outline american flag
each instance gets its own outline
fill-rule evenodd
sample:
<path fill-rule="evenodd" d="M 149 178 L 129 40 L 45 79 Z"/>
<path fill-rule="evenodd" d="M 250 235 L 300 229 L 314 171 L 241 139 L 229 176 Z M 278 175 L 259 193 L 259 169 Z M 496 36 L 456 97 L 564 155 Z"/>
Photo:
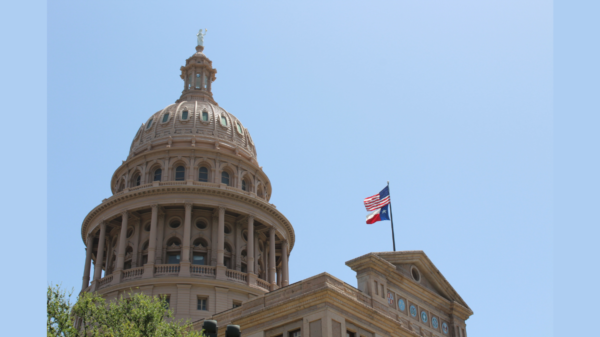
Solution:
<path fill-rule="evenodd" d="M 367 211 L 374 211 L 386 205 L 390 204 L 389 187 L 386 186 L 381 192 L 375 195 L 368 197 L 364 199 L 364 203 Z"/>

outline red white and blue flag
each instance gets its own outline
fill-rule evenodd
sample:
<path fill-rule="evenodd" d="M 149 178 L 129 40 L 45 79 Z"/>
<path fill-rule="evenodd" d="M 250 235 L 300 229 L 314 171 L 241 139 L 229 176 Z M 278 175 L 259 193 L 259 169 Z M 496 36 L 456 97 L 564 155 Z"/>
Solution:
<path fill-rule="evenodd" d="M 386 220 L 390 220 L 389 213 L 389 207 L 390 206 L 386 205 L 381 208 L 369 214 L 367 217 L 366 223 L 368 224 L 372 224 L 376 222 Z"/>
<path fill-rule="evenodd" d="M 364 204 L 366 208 L 367 211 L 374 211 L 381 208 L 382 207 L 387 205 L 390 203 L 389 186 L 386 186 L 380 193 L 364 199 Z"/>

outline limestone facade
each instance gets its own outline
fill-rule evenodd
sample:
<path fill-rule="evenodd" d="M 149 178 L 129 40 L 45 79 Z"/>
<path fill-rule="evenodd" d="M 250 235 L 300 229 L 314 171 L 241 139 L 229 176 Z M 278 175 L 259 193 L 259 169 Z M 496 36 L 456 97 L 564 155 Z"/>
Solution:
<path fill-rule="evenodd" d="M 185 85 L 180 100 L 154 114 L 139 128 L 132 142 L 128 157 L 116 170 L 111 180 L 112 196 L 104 200 L 87 215 L 82 224 L 81 233 L 86 246 L 82 291 L 96 291 L 111 299 L 135 289 L 154 295 L 166 296 L 177 318 L 196 320 L 241 304 L 264 293 L 287 285 L 289 281 L 288 259 L 295 242 L 294 229 L 285 216 L 269 203 L 272 189 L 269 179 L 258 164 L 256 148 L 248 131 L 236 117 L 219 107 L 212 97 L 212 83 L 216 78 L 212 63 L 202 52 L 203 47 L 197 47 L 197 52 L 187 60 L 181 75 Z"/>
<path fill-rule="evenodd" d="M 269 203 L 272 191 L 269 179 L 258 164 L 256 148 L 249 132 L 237 118 L 219 106 L 212 97 L 212 84 L 216 79 L 216 71 L 203 52 L 203 46 L 198 46 L 194 55 L 186 60 L 180 76 L 184 82 L 183 94 L 175 103 L 155 113 L 141 125 L 132 142 L 128 157 L 115 171 L 111 180 L 112 195 L 91 211 L 82 222 L 81 235 L 87 247 L 83 275 L 82 291 L 95 291 L 110 299 L 140 291 L 152 296 L 166 296 L 177 319 L 190 319 L 199 330 L 206 318 L 218 321 L 219 336 L 224 336 L 227 324 L 240 325 L 246 337 L 378 337 L 383 336 L 466 337 L 466 320 L 474 313 L 424 253 L 420 251 L 370 253 L 345 263 L 357 273 L 357 289 L 330 275 L 323 273 L 290 285 L 288 260 L 295 243 L 294 229 L 285 216 Z"/>

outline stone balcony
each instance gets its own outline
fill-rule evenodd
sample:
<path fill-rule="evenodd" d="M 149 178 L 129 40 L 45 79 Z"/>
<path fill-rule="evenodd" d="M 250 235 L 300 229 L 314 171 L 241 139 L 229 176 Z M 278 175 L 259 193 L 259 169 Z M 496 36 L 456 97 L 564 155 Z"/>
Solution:
<path fill-rule="evenodd" d="M 105 276 L 92 284 L 82 291 L 98 291 L 115 285 L 124 284 L 136 280 L 158 278 L 166 278 L 189 277 L 201 279 L 211 279 L 232 282 L 243 285 L 266 292 L 273 290 L 278 289 L 277 285 L 271 284 L 266 281 L 259 278 L 254 274 L 241 272 L 236 270 L 229 269 L 223 266 L 190 265 L 186 266 L 179 264 L 163 264 L 147 265 L 116 272 Z"/>

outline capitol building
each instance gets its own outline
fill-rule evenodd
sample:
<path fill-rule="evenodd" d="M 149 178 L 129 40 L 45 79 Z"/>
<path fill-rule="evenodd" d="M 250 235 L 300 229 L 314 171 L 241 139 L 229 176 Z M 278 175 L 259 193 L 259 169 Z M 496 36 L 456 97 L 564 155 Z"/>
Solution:
<path fill-rule="evenodd" d="M 181 66 L 182 94 L 174 103 L 149 115 L 134 135 L 127 158 L 113 173 L 110 184 L 113 193 L 88 213 L 81 226 L 81 236 L 86 246 L 82 291 L 97 292 L 107 299 L 115 299 L 132 291 L 166 298 L 176 318 L 189 320 L 200 330 L 205 319 L 217 320 L 220 336 L 224 336 L 227 324 L 240 325 L 244 336 L 259 337 L 379 337 L 386 336 L 467 337 L 466 320 L 474 313 L 423 251 L 406 251 L 370 253 L 345 262 L 356 273 L 358 289 L 327 273 L 321 274 L 290 284 L 288 259 L 296 244 L 306 245 L 310 242 L 296 242 L 293 224 L 270 202 L 273 187 L 258 161 L 256 146 L 249 131 L 240 120 L 220 106 L 213 98 L 212 87 L 217 72 L 199 40 L 196 52 Z M 296 256 L 295 261 L 302 263 L 302 256 Z"/>

